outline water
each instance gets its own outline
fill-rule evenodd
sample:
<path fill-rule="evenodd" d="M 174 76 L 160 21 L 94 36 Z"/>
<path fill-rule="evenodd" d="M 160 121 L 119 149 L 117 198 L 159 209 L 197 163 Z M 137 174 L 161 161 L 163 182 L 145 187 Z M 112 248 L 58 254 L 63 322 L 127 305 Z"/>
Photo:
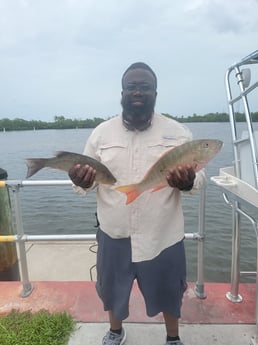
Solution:
<path fill-rule="evenodd" d="M 213 138 L 222 140 L 224 144 L 222 151 L 209 163 L 206 169 L 207 180 L 206 211 L 205 271 L 205 281 L 230 281 L 231 253 L 231 233 L 232 229 L 231 210 L 224 202 L 220 189 L 210 181 L 210 177 L 219 174 L 219 168 L 232 165 L 233 158 L 230 127 L 229 123 L 191 123 L 186 125 L 192 130 L 194 138 Z M 96 204 L 95 193 L 90 193 L 85 197 L 74 193 L 69 186 L 65 187 L 27 187 L 21 188 L 21 200 L 24 228 L 26 234 L 67 234 L 90 233 L 95 232 L 96 221 L 95 216 Z M 27 168 L 24 159 L 36 157 L 51 157 L 55 151 L 64 150 L 78 152 L 82 152 L 86 141 L 92 129 L 75 129 L 71 130 L 56 130 L 9 132 L 0 132 L 1 161 L 0 166 L 8 172 L 8 180 L 22 180 L 26 177 Z M 256 238 L 254 232 L 245 219 L 241 219 L 241 270 L 256 270 Z M 186 232 L 196 232 L 198 228 L 198 217 L 199 193 L 195 195 L 184 197 L 183 202 L 185 217 L 185 224 Z M 188 267 L 188 279 L 193 281 L 196 277 L 196 263 L 197 243 L 192 241 L 186 241 L 186 247 Z M 49 169 L 44 169 L 31 178 L 36 180 L 59 179 L 68 179 L 66 173 Z M 244 129 L 244 124 L 238 124 L 240 130 Z M 258 130 L 258 124 L 255 124 L 254 128 Z"/>

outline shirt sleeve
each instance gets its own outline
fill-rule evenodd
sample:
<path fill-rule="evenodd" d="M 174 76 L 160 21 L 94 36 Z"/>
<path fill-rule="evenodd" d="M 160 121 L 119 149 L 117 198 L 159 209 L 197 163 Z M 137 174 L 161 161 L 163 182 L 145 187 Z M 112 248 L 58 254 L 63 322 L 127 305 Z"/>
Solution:
<path fill-rule="evenodd" d="M 207 179 L 206 181 L 206 177 L 205 170 L 204 169 L 200 170 L 200 171 L 196 173 L 196 176 L 194 182 L 193 188 L 194 190 L 198 190 L 205 187 L 206 183 Z"/>

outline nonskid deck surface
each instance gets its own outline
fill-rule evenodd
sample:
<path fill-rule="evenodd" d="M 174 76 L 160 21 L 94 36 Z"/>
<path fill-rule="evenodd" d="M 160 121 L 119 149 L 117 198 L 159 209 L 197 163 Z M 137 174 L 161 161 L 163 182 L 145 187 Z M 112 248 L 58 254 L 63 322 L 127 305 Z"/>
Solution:
<path fill-rule="evenodd" d="M 23 298 L 20 295 L 22 288 L 21 282 L 0 282 L 0 315 L 7 313 L 13 309 L 21 311 L 30 310 L 35 312 L 41 309 L 46 309 L 51 312 L 66 311 L 70 313 L 78 322 L 91 322 L 96 323 L 108 321 L 107 314 L 103 310 L 102 304 L 97 295 L 95 288 L 95 282 L 85 281 L 62 282 L 50 281 L 32 282 L 34 288 L 30 296 Z M 194 283 L 189 283 L 183 302 L 181 324 L 255 324 L 255 284 L 240 284 L 240 293 L 244 300 L 240 303 L 233 303 L 227 300 L 225 294 L 229 291 L 230 285 L 223 283 L 205 283 L 206 299 L 199 299 L 194 292 Z M 130 316 L 125 321 L 131 323 L 158 323 L 163 322 L 161 314 L 151 318 L 146 316 L 145 305 L 137 284 L 135 282 L 130 299 Z"/>
<path fill-rule="evenodd" d="M 26 244 L 29 276 L 34 288 L 32 294 L 26 298 L 20 298 L 22 287 L 21 282 L 0 282 L 0 314 L 13 309 L 25 310 L 30 309 L 36 311 L 43 308 L 53 311 L 65 310 L 71 313 L 77 321 L 88 322 L 107 322 L 107 316 L 97 295 L 95 288 L 95 282 L 91 282 L 90 269 L 96 262 L 96 254 L 91 248 L 95 249 L 96 242 L 91 243 L 85 242 L 58 243 L 54 242 L 48 243 L 30 243 Z M 243 298 L 242 303 L 231 303 L 225 296 L 230 289 L 230 283 L 205 283 L 204 287 L 207 298 L 202 300 L 196 297 L 194 290 L 194 283 L 189 283 L 183 302 L 181 323 L 200 323 L 231 324 L 238 323 L 255 324 L 255 284 L 240 284 L 239 291 Z M 161 315 L 152 318 L 146 317 L 145 306 L 137 285 L 135 283 L 130 300 L 130 315 L 127 322 L 152 322 L 157 323 L 162 321 Z M 96 280 L 96 273 L 93 268 L 93 280 Z"/>
<path fill-rule="evenodd" d="M 0 315 L 5 314 L 14 309 L 22 311 L 29 310 L 35 312 L 41 309 L 47 309 L 51 312 L 68 311 L 78 322 L 76 331 L 69 340 L 69 345 L 95 345 L 102 344 L 102 338 L 109 327 L 107 316 L 97 295 L 95 288 L 95 282 L 89 281 L 97 279 L 94 267 L 96 262 L 95 241 L 91 243 L 77 242 L 26 243 L 29 277 L 34 287 L 32 294 L 25 298 L 20 297 L 22 286 L 22 282 L 0 282 Z M 237 345 L 250 344 L 250 338 L 256 334 L 255 315 L 255 284 L 240 284 L 240 292 L 243 298 L 243 302 L 239 304 L 232 303 L 226 299 L 225 295 L 230 289 L 230 284 L 218 283 L 205 283 L 206 299 L 202 300 L 196 297 L 194 291 L 194 283 L 189 283 L 189 287 L 185 294 L 180 323 L 180 334 L 185 345 Z M 161 314 L 153 318 L 147 318 L 143 299 L 135 283 L 130 300 L 130 316 L 126 321 L 125 327 L 127 332 L 127 339 L 125 345 L 165 345 L 165 330 Z"/>

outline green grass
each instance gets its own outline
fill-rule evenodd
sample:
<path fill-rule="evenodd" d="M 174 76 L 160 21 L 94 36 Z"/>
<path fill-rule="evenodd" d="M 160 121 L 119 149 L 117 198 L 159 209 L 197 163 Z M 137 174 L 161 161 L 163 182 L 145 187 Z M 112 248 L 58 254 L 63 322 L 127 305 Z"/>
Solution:
<path fill-rule="evenodd" d="M 69 337 L 75 329 L 76 323 L 70 315 L 66 313 L 55 313 L 51 314 L 44 310 L 34 313 L 29 311 L 21 313 L 14 311 L 6 315 L 0 316 L 0 344 L 3 345 L 64 345 L 68 344 Z"/>

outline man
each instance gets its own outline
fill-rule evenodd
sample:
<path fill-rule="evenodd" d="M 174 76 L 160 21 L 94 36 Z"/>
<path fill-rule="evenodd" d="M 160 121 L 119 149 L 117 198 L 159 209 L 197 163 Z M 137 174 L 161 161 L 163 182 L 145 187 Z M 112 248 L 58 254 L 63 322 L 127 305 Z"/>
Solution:
<path fill-rule="evenodd" d="M 97 193 L 97 212 L 100 225 L 97 234 L 98 247 L 97 262 L 97 278 L 96 289 L 103 302 L 105 310 L 109 312 L 110 329 L 103 339 L 103 345 L 120 345 L 125 342 L 126 334 L 121 322 L 129 316 L 129 297 L 134 279 L 136 279 L 145 301 L 148 316 L 153 316 L 161 312 L 163 313 L 167 334 L 166 345 L 183 345 L 179 337 L 178 323 L 183 295 L 186 288 L 186 274 L 184 244 L 184 225 L 180 199 L 181 191 L 188 191 L 200 184 L 204 179 L 203 171 L 195 175 L 193 167 L 189 165 L 178 167 L 167 172 L 167 187 L 155 192 L 147 191 L 127 206 L 125 196 L 113 187 L 95 184 L 96 171 L 90 166 L 75 165 L 68 173 L 74 184 L 87 192 L 95 188 Z M 142 179 L 148 169 L 169 149 L 192 139 L 191 132 L 184 126 L 173 120 L 154 112 L 157 93 L 157 77 L 149 66 L 140 62 L 131 65 L 124 73 L 122 79 L 122 115 L 113 118 L 101 124 L 93 131 L 86 144 L 84 153 L 104 163 L 117 179 L 117 186 L 138 182 Z"/>

